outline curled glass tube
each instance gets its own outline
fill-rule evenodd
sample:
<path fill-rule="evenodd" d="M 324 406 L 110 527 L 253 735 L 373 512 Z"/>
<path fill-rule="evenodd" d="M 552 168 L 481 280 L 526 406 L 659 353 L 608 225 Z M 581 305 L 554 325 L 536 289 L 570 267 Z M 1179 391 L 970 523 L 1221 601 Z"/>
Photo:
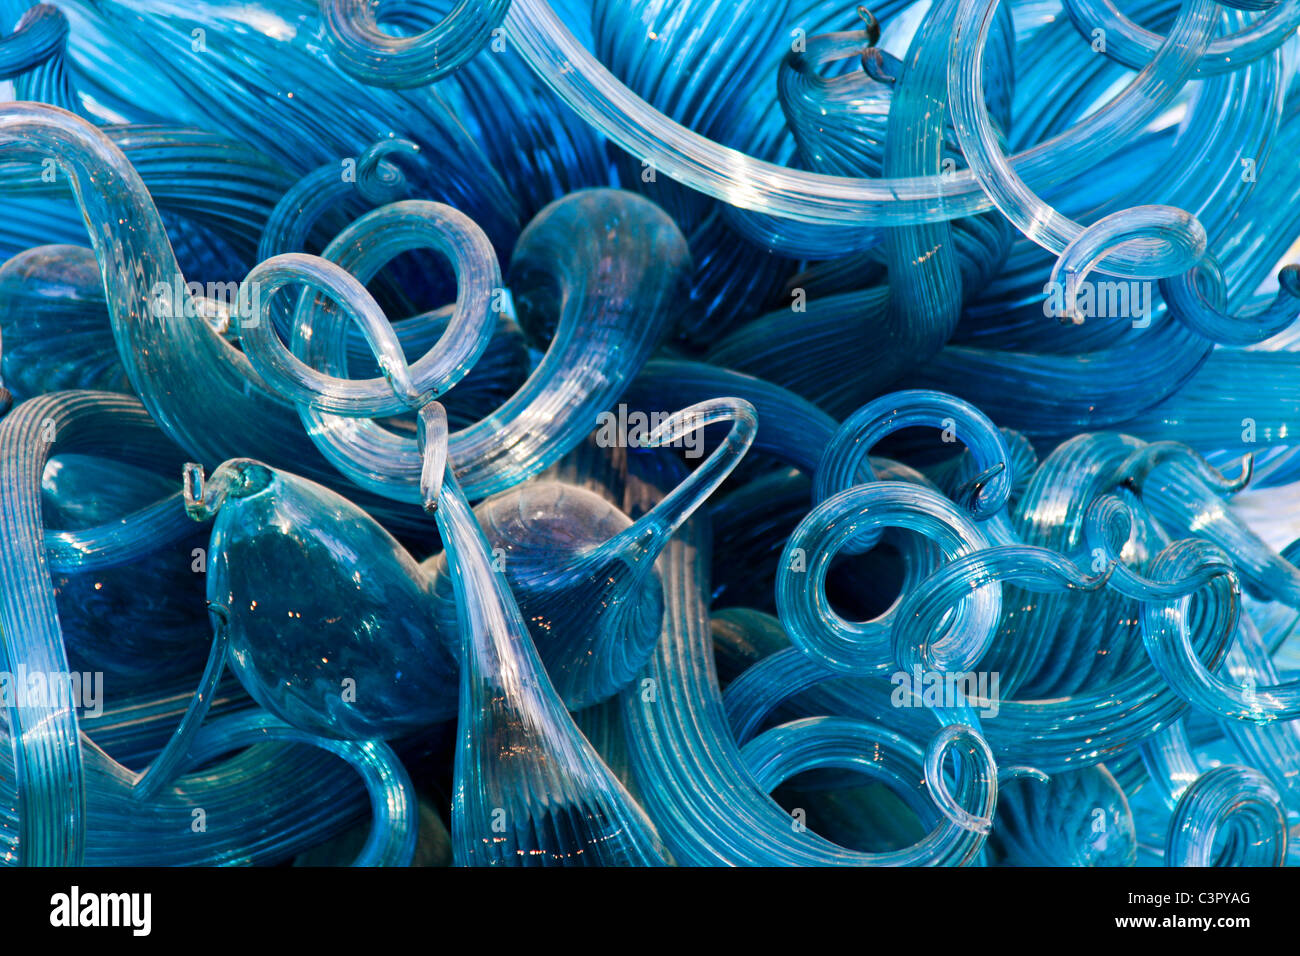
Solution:
<path fill-rule="evenodd" d="M 983 52 L 997 0 L 963 0 L 957 14 L 958 29 L 951 56 L 949 78 L 957 133 L 969 165 L 1000 210 L 1028 237 L 1054 252 L 1062 252 L 1079 238 L 1081 228 L 1035 196 L 1006 161 L 988 117 L 982 94 Z M 1189 0 L 1160 52 L 1134 81 L 1135 98 L 1141 107 L 1122 113 L 1117 99 L 1099 111 L 1100 115 L 1117 117 L 1109 136 L 1119 140 L 1139 129 L 1156 111 L 1169 103 L 1195 67 L 1195 62 L 1209 44 L 1214 6 L 1209 0 Z M 1105 270 L 1136 278 L 1159 277 L 1191 266 L 1177 242 L 1135 239 L 1109 252 L 1103 261 Z"/>
<path fill-rule="evenodd" d="M 622 698 L 632 764 L 646 806 L 678 863 L 765 865 L 817 864 L 868 865 L 877 857 L 845 849 L 792 825 L 791 817 L 751 783 L 749 771 L 731 743 L 716 685 L 699 598 L 698 514 L 668 547 L 660 560 L 666 595 L 665 633 L 639 685 L 624 692 Z M 921 708 L 911 726 L 935 728 L 933 712 Z M 978 716 L 966 708 L 959 722 L 978 727 Z M 649 473 L 664 481 L 663 472 L 656 468 Z M 637 496 L 648 508 L 654 499 Z M 947 862 L 927 856 L 921 862 Z"/>
<path fill-rule="evenodd" d="M 501 491 L 545 469 L 578 443 L 668 332 L 669 308 L 684 279 L 687 251 L 679 231 L 655 205 L 628 193 L 607 189 L 577 192 L 543 210 L 521 237 L 511 262 L 510 285 L 522 325 L 534 340 L 551 340 L 545 356 L 521 388 L 493 413 L 450 437 L 449 455 L 467 494 L 476 499 Z M 355 483 L 395 500 L 419 503 L 418 476 L 423 464 L 415 440 L 365 420 L 309 417 L 312 439 Z M 328 314 L 301 304 L 293 344 L 305 363 L 328 374 L 342 373 L 343 325 L 325 325 Z M 348 272 L 368 277 L 387 257 L 384 245 L 360 240 L 381 224 L 373 220 L 325 251 L 325 259 L 337 255 Z M 634 323 L 624 320 L 631 303 L 637 303 L 643 320 Z M 598 373 L 591 370 L 593 352 L 611 359 Z M 595 223 L 610 224 L 597 234 Z"/>
<path fill-rule="evenodd" d="M 914 390 L 891 393 L 865 405 L 842 423 L 826 449 L 814 480 L 814 501 L 819 503 L 835 493 L 872 478 L 867 456 L 878 441 L 891 432 L 920 425 L 942 429 L 944 441 L 959 441 L 967 446 L 980 472 L 967 484 L 970 494 L 961 496 L 975 520 L 987 519 L 1005 506 L 1015 477 L 1010 467 L 1010 455 L 1001 432 L 975 406 L 940 392 Z M 869 540 L 855 542 L 855 546 L 870 545 Z"/>
<path fill-rule="evenodd" d="M 355 182 L 344 178 L 338 164 L 326 164 L 306 174 L 281 196 L 265 222 L 258 246 L 258 260 L 266 260 L 279 253 L 302 250 L 314 227 L 339 205 L 352 198 L 361 198 L 377 206 L 401 200 L 409 182 L 401 161 L 410 162 L 422 156 L 419 145 L 409 140 L 386 137 L 369 146 L 351 161 L 355 163 Z"/>
<path fill-rule="evenodd" d="M 39 488 L 44 466 L 54 447 L 46 436 L 61 438 L 60 451 L 111 451 L 111 447 L 125 445 L 127 458 L 168 452 L 161 435 L 135 399 L 109 393 L 67 392 L 37 398 L 8 413 L 0 422 L 0 492 L 6 505 L 0 512 L 6 546 L 0 559 L 0 615 L 5 670 L 12 673 L 19 662 L 36 672 L 67 673 L 69 669 L 57 619 L 54 592 L 46 566 Z M 10 699 L 6 704 L 19 822 L 18 841 L 24 861 L 31 865 L 72 865 L 83 861 L 85 787 L 76 713 L 69 686 L 63 687 L 63 697 L 49 702 Z M 103 429 L 111 422 L 116 436 L 110 441 Z"/>
<path fill-rule="evenodd" d="M 1083 229 L 1061 253 L 1048 280 L 1048 288 L 1065 290 L 1062 320 L 1082 322 L 1078 309 L 1078 290 L 1090 271 L 1106 260 L 1108 255 L 1126 244 L 1136 245 L 1141 240 L 1155 240 L 1166 252 L 1154 261 L 1142 266 L 1143 272 L 1123 274 L 1138 278 L 1160 278 L 1181 273 L 1195 265 L 1204 256 L 1207 241 L 1203 225 L 1185 211 L 1165 206 L 1144 206 L 1131 208 L 1110 215 Z"/>
<path fill-rule="evenodd" d="M 836 428 L 835 420 L 819 407 L 786 389 L 759 378 L 704 363 L 670 359 L 652 359 L 632 382 L 627 393 L 629 405 L 641 409 L 654 408 L 656 395 L 668 387 L 682 402 L 697 403 L 723 394 L 746 401 L 756 409 L 758 425 L 753 448 L 808 472 L 813 473 Z"/>
<path fill-rule="evenodd" d="M 1264 341 L 1289 327 L 1300 314 L 1300 266 L 1288 265 L 1279 272 L 1279 289 L 1274 301 L 1258 313 L 1248 316 L 1232 316 L 1224 313 L 1225 285 L 1221 270 L 1213 258 L 1197 263 L 1197 268 L 1161 280 L 1161 293 L 1173 315 L 1207 338 L 1223 344 L 1248 345 Z M 1202 277 L 1210 284 L 1211 292 L 1207 295 L 1202 286 Z"/>
<path fill-rule="evenodd" d="M 847 540 L 863 531 L 899 526 L 926 536 L 950 561 L 989 546 L 986 535 L 954 504 L 933 491 L 901 482 L 872 482 L 837 493 L 812 511 L 789 538 L 777 577 L 777 602 L 781 618 L 795 646 L 817 659 L 825 667 L 840 673 L 878 674 L 889 668 L 894 658 L 890 637 L 897 620 L 897 606 L 873 621 L 847 622 L 830 607 L 823 584 L 832 558 Z M 939 644 L 961 630 L 968 635 L 962 643 L 990 640 L 1001 611 L 1001 590 L 981 586 L 965 595 L 945 625 Z"/>
<path fill-rule="evenodd" d="M 24 11 L 9 35 L 0 39 L 0 77 L 15 80 L 16 98 L 49 103 L 74 112 L 80 112 L 80 103 L 67 70 L 66 57 L 69 26 L 67 18 L 57 6 L 44 3 L 31 4 L 7 2 L 0 14 L 7 18 L 18 5 Z"/>
<path fill-rule="evenodd" d="M 327 254 L 350 247 L 366 247 L 371 269 L 354 271 L 331 261 L 329 255 L 318 258 L 288 252 L 262 262 L 244 279 L 243 288 L 258 290 L 258 308 L 241 317 L 240 334 L 253 365 L 280 395 L 322 413 L 342 413 L 360 417 L 379 417 L 418 407 L 457 384 L 486 348 L 491 327 L 490 301 L 500 288 L 500 275 L 494 252 L 484 233 L 465 216 L 442 204 L 408 201 L 384 206 L 357 220 L 326 249 Z M 395 331 L 363 285 L 388 260 L 403 252 L 422 247 L 432 247 L 450 258 L 458 280 L 458 297 L 443 337 L 420 358 L 408 365 Z M 284 286 L 300 283 L 327 292 L 342 311 L 338 321 L 350 318 L 360 326 L 387 381 L 347 382 L 321 374 L 295 356 L 279 341 L 269 314 L 273 294 Z M 295 337 L 309 336 L 315 329 L 296 326 Z M 369 243 L 365 240 L 382 235 L 382 242 Z M 320 419 L 309 419 L 308 425 L 317 425 Z"/>
<path fill-rule="evenodd" d="M 460 2 L 433 26 L 414 36 L 396 36 L 381 29 L 374 6 L 364 0 L 321 0 L 321 12 L 338 66 L 362 82 L 390 88 L 418 87 L 433 82 L 459 68 L 484 46 L 496 30 L 509 6 L 510 0 L 488 0 L 484 2 Z M 399 4 L 390 4 L 384 11 L 389 22 L 418 22 L 430 16 L 439 17 L 439 5 L 419 0 L 404 0 Z"/>
<path fill-rule="evenodd" d="M 578 114 L 612 141 L 679 182 L 735 206 L 807 222 L 898 225 L 970 215 L 991 208 L 973 173 L 963 169 L 951 175 L 874 180 L 830 176 L 780 167 L 706 139 L 660 114 L 615 78 L 585 49 L 544 0 L 516 0 L 504 21 L 509 35 L 530 65 Z M 1143 96 L 1135 89 L 1115 102 L 1107 115 L 1089 118 L 1053 141 L 1017 157 L 1031 179 L 1050 170 L 1062 176 L 1074 166 L 1062 165 L 1070 147 L 1098 134 Z"/>
<path fill-rule="evenodd" d="M 231 422 L 258 422 L 258 429 L 240 435 L 246 449 L 253 438 L 275 458 L 288 449 L 302 446 L 301 434 L 281 401 L 260 380 L 244 357 L 207 322 L 193 320 L 192 298 L 154 204 L 138 174 L 108 136 L 81 119 L 46 105 L 9 105 L 0 118 L 0 151 L 7 155 L 54 155 L 64 175 L 76 186 L 75 194 L 88 223 L 132 223 L 129 229 L 89 232 L 104 281 L 123 365 L 135 391 L 160 427 L 184 448 L 204 460 L 223 459 L 219 449 L 228 436 Z M 172 361 L 177 354 L 187 356 L 188 361 Z"/>
<path fill-rule="evenodd" d="M 908 865 L 927 859 L 960 865 L 971 862 L 982 846 L 997 797 L 997 780 L 988 776 L 993 761 L 982 739 L 956 724 L 938 732 L 924 752 L 904 738 L 866 722 L 824 716 L 794 722 L 772 729 L 748 742 L 742 750 L 760 788 L 769 791 L 788 778 L 807 770 L 834 767 L 858 771 L 886 780 L 901 791 L 919 769 L 934 800 L 947 820 L 910 848 L 892 853 L 862 854 L 862 865 Z M 940 765 L 950 748 L 959 757 L 958 792 L 949 790 Z M 975 813 L 966 809 L 966 803 L 975 806 Z"/>
<path fill-rule="evenodd" d="M 1216 839 L 1226 832 L 1230 837 L 1224 850 L 1231 854 L 1233 864 L 1249 866 L 1281 865 L 1286 856 L 1287 828 L 1280 797 L 1270 781 L 1257 771 L 1237 766 L 1222 766 L 1202 774 L 1181 796 L 1170 824 L 1165 856 L 1166 864 L 1172 866 L 1199 866 L 1224 865 L 1215 859 Z"/>
<path fill-rule="evenodd" d="M 1154 664 L 1176 692 L 1197 706 L 1224 717 L 1264 722 L 1281 719 L 1295 719 L 1300 701 L 1300 682 L 1290 681 L 1274 685 L 1258 686 L 1253 679 L 1241 686 L 1217 676 L 1198 659 L 1187 636 L 1186 611 L 1187 598 L 1176 602 L 1150 603 L 1144 609 L 1144 636 Z M 1168 550 L 1152 569 L 1156 575 L 1181 575 L 1181 564 L 1204 560 L 1186 551 Z M 1229 583 L 1230 591 L 1213 599 L 1223 601 L 1236 600 L 1235 583 Z M 1228 626 L 1235 630 L 1236 617 L 1228 617 Z M 1232 582 L 1231 576 L 1221 581 Z"/>
<path fill-rule="evenodd" d="M 373 814 L 370 832 L 353 865 L 363 867 L 409 865 L 415 846 L 415 813 L 410 782 L 401 763 L 387 746 L 380 741 L 345 742 L 319 737 L 280 723 L 268 714 L 253 713 L 215 721 L 197 734 L 188 755 L 191 763 L 199 764 L 231 749 L 268 740 L 300 742 L 317 746 L 346 760 L 363 777 Z"/>
<path fill-rule="evenodd" d="M 939 625 L 943 617 L 963 595 L 986 584 L 1002 581 L 1014 583 L 1027 590 L 1092 590 L 1106 585 L 1114 564 L 1106 561 L 1104 574 L 1088 575 L 1066 557 L 1048 549 L 1019 546 L 989 547 L 945 564 L 919 585 L 907 591 L 899 606 L 898 619 L 890 634 L 893 658 L 906 670 L 916 666 L 935 671 L 958 672 L 972 670 L 988 651 L 992 633 L 982 642 L 971 641 L 969 633 L 944 632 Z"/>
<path fill-rule="evenodd" d="M 1300 6 L 1290 2 L 1273 3 L 1264 15 L 1248 26 L 1228 36 L 1215 38 L 1201 55 L 1196 68 L 1196 76 L 1208 76 L 1231 71 L 1271 53 L 1300 26 Z M 1161 37 L 1131 20 L 1109 0 L 1064 0 L 1063 7 L 1078 30 L 1091 40 L 1095 29 L 1105 30 L 1107 41 L 1101 52 L 1132 69 L 1140 69 L 1154 57 L 1162 45 Z"/>

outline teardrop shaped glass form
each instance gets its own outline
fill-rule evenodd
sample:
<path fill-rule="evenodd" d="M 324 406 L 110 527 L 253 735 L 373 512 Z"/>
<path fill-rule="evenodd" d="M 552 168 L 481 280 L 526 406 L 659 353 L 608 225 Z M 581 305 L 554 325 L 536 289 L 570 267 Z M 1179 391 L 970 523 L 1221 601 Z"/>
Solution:
<path fill-rule="evenodd" d="M 432 583 L 405 549 L 364 511 L 323 486 L 242 458 L 225 463 L 213 474 L 211 500 L 216 513 L 209 552 L 207 594 L 209 602 L 229 609 L 230 666 L 253 698 L 291 725 L 327 736 L 348 739 L 370 739 L 396 736 L 451 717 L 456 711 L 457 667 L 434 625 Z"/>
<path fill-rule="evenodd" d="M 649 658 L 661 633 L 664 606 L 663 585 L 653 565 L 674 532 L 724 480 L 748 450 L 758 425 L 753 405 L 741 399 L 721 398 L 695 404 L 668 417 L 637 444 L 653 447 L 682 439 L 715 422 L 731 422 L 731 430 L 710 456 L 654 508 L 634 524 L 622 511 L 593 491 L 558 481 L 530 481 L 481 503 L 474 512 L 491 553 L 493 570 L 504 573 L 549 676 L 567 707 L 573 711 L 606 700 L 628 685 Z M 445 552 L 424 563 L 437 582 L 439 624 L 444 633 L 450 632 L 454 611 Z M 694 442 L 687 450 L 701 451 Z"/>
<path fill-rule="evenodd" d="M 487 541 L 449 468 L 435 514 L 448 552 L 460 626 L 462 666 L 459 733 L 452 814 L 453 853 L 457 865 L 589 866 L 594 865 L 662 865 L 668 854 L 648 818 L 578 729 L 547 675 L 504 575 L 495 570 Z"/>
<path fill-rule="evenodd" d="M 0 268 L 0 339 L 3 343 L 0 376 L 17 401 L 45 392 L 76 388 L 130 392 L 130 387 L 115 348 L 104 293 L 104 286 L 93 251 L 82 246 L 50 245 L 33 247 L 6 260 Z M 57 336 L 58 348 L 50 348 Z"/>
<path fill-rule="evenodd" d="M 646 661 L 659 636 L 663 610 L 663 589 L 653 563 L 660 546 L 653 526 L 641 526 L 631 537 L 624 534 L 634 524 L 624 513 L 592 491 L 556 480 L 527 483 L 482 503 L 473 511 L 486 537 L 494 568 L 504 572 L 551 680 L 567 707 L 575 710 L 606 699 L 628 684 Z M 424 564 L 436 581 L 438 624 L 443 633 L 453 633 L 457 610 L 444 552 Z"/>
<path fill-rule="evenodd" d="M 1134 866 L 1137 858 L 1138 843 L 1133 817 L 1124 791 L 1103 764 L 1053 774 L 1048 781 L 1019 780 L 999 792 L 998 816 L 993 841 L 998 863 L 1026 866 Z"/>
<path fill-rule="evenodd" d="M 201 639 L 207 628 L 202 570 L 209 530 L 188 519 L 175 490 L 175 465 L 155 470 L 88 455 L 66 454 L 50 459 L 42 475 L 42 503 L 46 552 L 66 651 L 72 671 L 102 672 L 118 692 L 147 686 L 155 680 L 200 672 L 206 651 Z"/>

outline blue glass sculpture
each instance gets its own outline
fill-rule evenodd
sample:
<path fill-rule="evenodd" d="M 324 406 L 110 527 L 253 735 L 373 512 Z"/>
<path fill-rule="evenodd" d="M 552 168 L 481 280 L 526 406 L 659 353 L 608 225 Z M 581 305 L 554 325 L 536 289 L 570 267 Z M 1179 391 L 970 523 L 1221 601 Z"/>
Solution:
<path fill-rule="evenodd" d="M 28 865 L 410 864 L 432 837 L 455 865 L 1134 866 L 1286 865 L 1300 808 L 1300 535 L 1297 360 L 1300 112 L 1299 4 L 1288 2 L 885 0 L 869 9 L 830 1 L 487 0 L 483 2 L 0 0 L 0 723 L 0 861 Z"/>

